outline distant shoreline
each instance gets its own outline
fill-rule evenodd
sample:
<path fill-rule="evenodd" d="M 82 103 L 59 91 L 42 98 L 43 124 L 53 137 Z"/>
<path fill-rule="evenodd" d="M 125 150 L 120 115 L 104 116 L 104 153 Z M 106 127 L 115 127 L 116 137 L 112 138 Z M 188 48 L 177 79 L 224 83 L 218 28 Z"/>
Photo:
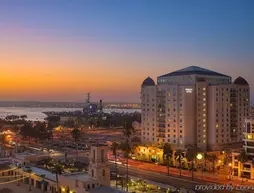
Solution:
<path fill-rule="evenodd" d="M 26 101 L 28 102 L 24 101 L 0 101 L 0 107 L 6 108 L 9 107 L 14 107 L 41 108 L 84 108 L 86 105 L 86 103 L 82 102 L 44 102 L 30 101 L 32 102 Z M 118 109 L 140 109 L 140 104 L 138 103 L 112 103 L 106 102 L 108 103 L 103 103 L 103 108 Z M 94 103 L 96 102 L 91 102 Z"/>

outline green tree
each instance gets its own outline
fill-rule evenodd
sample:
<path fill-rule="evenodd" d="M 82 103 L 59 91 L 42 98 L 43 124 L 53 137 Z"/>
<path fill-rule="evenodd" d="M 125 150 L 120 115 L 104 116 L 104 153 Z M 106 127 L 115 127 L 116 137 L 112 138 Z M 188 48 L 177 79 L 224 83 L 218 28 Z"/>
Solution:
<path fill-rule="evenodd" d="M 179 162 L 179 175 L 181 176 L 182 165 L 182 161 L 184 157 L 184 151 L 180 149 L 177 149 L 175 153 L 175 158 L 177 162 L 178 164 Z"/>
<path fill-rule="evenodd" d="M 60 175 L 62 174 L 64 170 L 63 165 L 58 162 L 57 163 L 53 163 L 53 166 L 52 173 L 54 173 L 56 177 L 56 193 L 60 192 L 59 191 L 59 175 Z"/>
<path fill-rule="evenodd" d="M 244 176 L 242 171 L 244 167 L 244 165 L 248 160 L 248 156 L 245 151 L 244 149 L 243 151 L 241 151 L 239 155 L 238 160 L 240 163 L 240 168 L 242 180 L 243 183 L 243 180 Z"/>
<path fill-rule="evenodd" d="M 218 156 L 215 154 L 211 154 L 210 153 L 209 158 L 213 165 L 213 171 L 215 171 L 215 167 L 217 165 L 215 164 L 218 159 Z"/>
<path fill-rule="evenodd" d="M 78 139 L 81 137 L 81 133 L 79 129 L 78 128 L 74 128 L 71 132 L 72 138 L 73 138 L 75 143 L 77 143 Z"/>
<path fill-rule="evenodd" d="M 163 156 L 164 158 L 167 162 L 167 174 L 169 175 L 170 162 L 171 162 L 173 154 L 173 151 L 170 144 L 169 143 L 165 143 L 163 147 Z"/>
<path fill-rule="evenodd" d="M 75 147 L 76 145 L 77 158 L 78 160 L 78 143 L 77 143 L 79 139 L 81 136 L 81 131 L 77 128 L 74 128 L 71 132 L 73 140 L 74 138 Z M 75 127 L 77 127 L 76 125 Z"/>
<path fill-rule="evenodd" d="M 123 135 L 124 135 L 126 139 L 125 140 L 121 145 L 121 148 L 124 153 L 124 157 L 126 158 L 126 180 L 127 184 L 126 189 L 128 193 L 129 172 L 128 167 L 128 165 L 129 158 L 131 151 L 132 153 L 132 148 L 130 143 L 130 139 L 131 137 L 135 132 L 134 128 L 132 126 L 132 122 L 128 121 L 124 121 L 123 126 Z"/>
<path fill-rule="evenodd" d="M 211 159 L 209 157 L 209 155 L 206 151 L 204 154 L 204 168 L 206 171 L 207 161 L 207 160 Z"/>
<path fill-rule="evenodd" d="M 25 171 L 29 174 L 29 187 L 28 191 L 31 191 L 31 176 L 32 170 L 33 169 L 29 168 Z"/>
<path fill-rule="evenodd" d="M 117 151 L 119 147 L 119 144 L 117 142 L 113 142 L 111 146 L 111 149 L 113 154 L 115 158 L 115 164 L 116 178 L 116 188 L 117 186 L 117 181 L 118 175 L 117 160 Z"/>
<path fill-rule="evenodd" d="M 186 158 L 188 162 L 191 162 L 191 166 L 190 168 L 192 172 L 192 180 L 194 180 L 194 161 L 196 158 L 198 152 L 197 149 L 193 148 L 189 148 L 186 153 Z"/>
<path fill-rule="evenodd" d="M 42 186 L 41 189 L 42 187 L 42 192 L 44 192 L 45 186 L 44 188 L 45 182 L 45 174 L 43 174 L 39 176 L 42 178 L 41 184 Z"/>
<path fill-rule="evenodd" d="M 20 177 L 20 173 L 21 165 L 19 165 L 17 166 L 18 172 L 18 176 L 19 174 L 18 179 Z M 20 186 L 20 180 L 17 181 L 17 186 Z"/>

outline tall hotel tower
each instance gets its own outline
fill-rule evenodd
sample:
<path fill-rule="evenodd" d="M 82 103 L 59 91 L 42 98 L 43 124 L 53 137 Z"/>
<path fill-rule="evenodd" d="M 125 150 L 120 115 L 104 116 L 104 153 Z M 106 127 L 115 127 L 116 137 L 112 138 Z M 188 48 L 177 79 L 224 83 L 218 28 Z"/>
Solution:
<path fill-rule="evenodd" d="M 186 148 L 192 146 L 201 148 L 204 150 L 220 150 L 232 145 L 240 144 L 242 141 L 245 118 L 248 118 L 250 109 L 250 90 L 249 85 L 245 79 L 238 77 L 233 83 L 231 77 L 206 69 L 195 66 L 191 66 L 162 76 L 157 77 L 157 84 L 149 77 L 142 82 L 141 94 L 142 122 L 142 143 L 163 143 L 167 142 L 176 148 Z"/>

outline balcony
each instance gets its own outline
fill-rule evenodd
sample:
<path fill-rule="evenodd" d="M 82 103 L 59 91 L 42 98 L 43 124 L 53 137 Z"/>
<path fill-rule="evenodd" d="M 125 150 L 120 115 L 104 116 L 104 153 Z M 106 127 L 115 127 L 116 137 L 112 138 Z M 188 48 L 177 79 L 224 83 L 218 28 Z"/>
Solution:
<path fill-rule="evenodd" d="M 230 96 L 230 98 L 234 98 L 237 97 L 237 93 L 231 93 Z"/>
<path fill-rule="evenodd" d="M 167 132 L 166 131 L 165 129 L 158 129 L 158 132 L 163 133 Z"/>
<path fill-rule="evenodd" d="M 230 102 L 232 103 L 236 103 L 237 102 L 237 98 L 230 98 Z"/>
<path fill-rule="evenodd" d="M 237 127 L 237 123 L 235 122 L 231 122 L 230 126 L 232 130 L 233 129 L 236 129 Z"/>
<path fill-rule="evenodd" d="M 165 138 L 165 134 L 158 134 L 157 137 L 161 138 Z"/>
<path fill-rule="evenodd" d="M 234 137 L 233 138 L 238 136 L 237 132 L 231 132 L 230 135 L 230 137 Z"/>

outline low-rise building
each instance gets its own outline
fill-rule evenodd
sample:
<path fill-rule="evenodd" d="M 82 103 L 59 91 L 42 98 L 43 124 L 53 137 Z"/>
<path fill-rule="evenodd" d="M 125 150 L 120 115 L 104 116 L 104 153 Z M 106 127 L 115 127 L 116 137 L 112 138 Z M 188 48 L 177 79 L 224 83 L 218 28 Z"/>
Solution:
<path fill-rule="evenodd" d="M 55 192 L 62 193 L 68 192 L 71 193 L 88 193 L 92 192 L 94 193 L 101 192 L 108 193 L 120 192 L 110 188 L 110 171 L 107 158 L 107 154 L 108 146 L 102 145 L 91 146 L 90 161 L 89 168 L 89 172 L 74 173 L 59 175 L 57 179 L 55 174 L 43 168 L 39 168 L 31 165 L 24 166 L 20 169 L 16 167 L 13 168 L 0 173 L 1 176 L 6 176 L 6 175 L 18 177 L 22 181 L 27 184 L 31 184 L 32 187 L 40 189 L 44 192 L 57 193 Z M 57 192 L 57 183 L 59 189 Z M 11 160 L 15 162 L 16 164 L 15 160 Z M 56 182 L 58 178 L 58 183 Z M 30 171 L 29 173 L 28 168 Z"/>
<path fill-rule="evenodd" d="M 245 127 L 245 131 L 243 134 L 243 148 L 247 155 L 249 160 L 247 162 L 243 163 L 240 162 L 240 153 L 238 152 L 234 152 L 232 156 L 232 164 L 229 166 L 233 167 L 231 169 L 230 176 L 233 175 L 233 176 L 244 177 L 250 179 L 254 179 L 254 168 L 253 164 L 254 156 L 254 119 L 246 119 L 244 127 Z"/>

